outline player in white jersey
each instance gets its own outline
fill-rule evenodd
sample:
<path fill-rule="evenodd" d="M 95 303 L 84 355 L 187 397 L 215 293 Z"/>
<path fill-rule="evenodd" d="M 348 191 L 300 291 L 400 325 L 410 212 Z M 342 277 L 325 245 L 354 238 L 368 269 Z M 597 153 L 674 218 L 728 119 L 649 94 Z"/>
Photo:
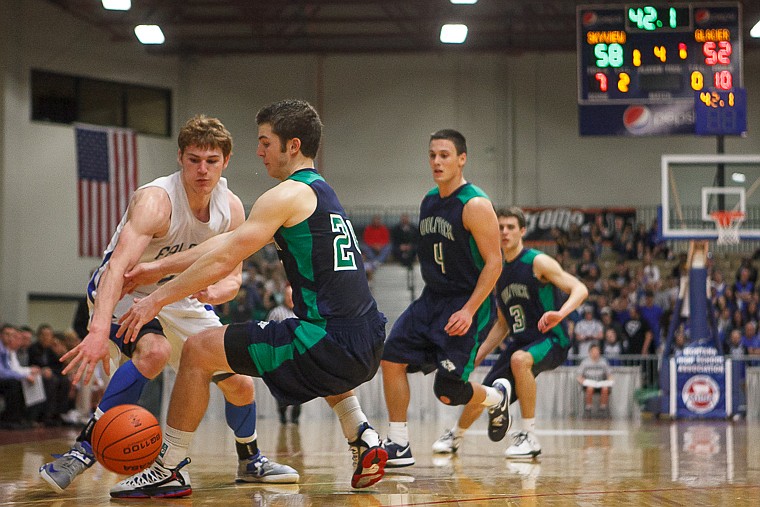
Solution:
<path fill-rule="evenodd" d="M 62 357 L 62 361 L 70 361 L 63 373 L 75 372 L 73 382 L 88 381 L 101 360 L 106 373 L 110 373 L 110 362 L 128 358 L 116 370 L 93 417 L 79 435 L 75 444 L 68 452 L 40 468 L 40 476 L 59 493 L 95 462 L 90 442 L 93 425 L 104 412 L 117 405 L 137 403 L 145 384 L 160 374 L 168 362 L 176 371 L 184 341 L 188 336 L 222 324 L 210 306 L 233 299 L 242 282 L 242 265 L 238 265 L 224 278 L 194 295 L 164 307 L 155 319 L 139 329 L 139 341 L 126 344 L 116 337 L 117 319 L 128 310 L 135 300 L 151 293 L 165 280 L 137 287 L 125 286 L 124 273 L 138 263 L 156 260 L 193 247 L 209 238 L 236 228 L 245 221 L 245 212 L 241 200 L 228 189 L 222 173 L 229 163 L 233 138 L 219 120 L 200 115 L 189 120 L 180 131 L 178 138 L 178 160 L 181 170 L 142 186 L 135 193 L 107 248 L 100 266 L 93 275 L 87 287 L 90 316 L 88 333 L 80 344 Z M 239 375 L 221 374 L 212 378 L 226 398 L 225 416 L 235 434 L 238 457 L 237 482 L 298 482 L 299 476 L 293 468 L 271 462 L 257 450 L 252 378 Z M 163 492 L 160 496 L 182 496 L 183 491 Z M 157 496 L 146 490 L 135 496 Z"/>

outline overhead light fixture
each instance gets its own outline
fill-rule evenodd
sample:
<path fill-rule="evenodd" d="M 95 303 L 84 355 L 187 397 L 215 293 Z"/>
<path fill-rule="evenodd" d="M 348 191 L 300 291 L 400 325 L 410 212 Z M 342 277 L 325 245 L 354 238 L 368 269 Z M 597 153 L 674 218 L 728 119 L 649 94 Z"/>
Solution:
<path fill-rule="evenodd" d="M 163 44 L 165 41 L 165 37 L 161 29 L 158 25 L 137 25 L 134 30 L 135 34 L 140 42 L 143 44 Z"/>
<path fill-rule="evenodd" d="M 451 0 L 449 1 L 453 4 L 457 4 L 470 5 L 477 3 L 478 0 Z"/>
<path fill-rule="evenodd" d="M 461 24 L 446 24 L 442 26 L 440 33 L 440 41 L 444 43 L 459 44 L 463 43 L 466 39 L 468 31 L 467 25 Z"/>
<path fill-rule="evenodd" d="M 751 37 L 756 38 L 760 38 L 760 21 L 758 21 L 753 27 L 750 31 L 750 33 Z"/>
<path fill-rule="evenodd" d="M 104 8 L 108 10 L 112 10 L 125 11 L 130 10 L 131 6 L 131 0 L 102 0 L 102 4 Z"/>
<path fill-rule="evenodd" d="M 738 172 L 734 172 L 731 176 L 732 181 L 736 183 L 745 183 L 746 181 L 746 175 L 743 173 Z"/>

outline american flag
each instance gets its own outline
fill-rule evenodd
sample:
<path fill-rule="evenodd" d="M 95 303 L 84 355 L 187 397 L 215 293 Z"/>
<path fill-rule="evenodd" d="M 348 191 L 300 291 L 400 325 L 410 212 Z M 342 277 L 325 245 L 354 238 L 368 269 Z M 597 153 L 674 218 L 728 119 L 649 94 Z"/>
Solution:
<path fill-rule="evenodd" d="M 78 188 L 79 256 L 97 257 L 101 256 L 127 207 L 130 197 L 137 187 L 137 150 L 135 134 L 133 130 L 83 125 L 75 127 L 77 159 Z"/>

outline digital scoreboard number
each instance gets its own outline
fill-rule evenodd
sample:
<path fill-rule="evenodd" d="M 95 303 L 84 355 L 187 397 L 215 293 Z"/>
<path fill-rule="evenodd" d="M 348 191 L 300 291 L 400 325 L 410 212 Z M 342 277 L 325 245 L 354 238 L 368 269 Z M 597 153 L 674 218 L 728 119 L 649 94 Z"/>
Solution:
<path fill-rule="evenodd" d="M 742 54 L 741 9 L 739 3 L 719 3 L 711 4 L 670 3 L 656 4 L 587 5 L 577 7 L 578 94 L 580 133 L 584 135 L 657 135 L 707 133 L 705 129 L 697 129 L 697 110 L 703 102 L 699 94 L 716 93 L 722 96 L 742 88 Z M 728 113 L 731 109 L 745 107 L 745 100 L 723 101 L 722 111 Z M 737 124 L 725 134 L 737 134 Z M 738 119 L 747 113 L 736 110 Z"/>

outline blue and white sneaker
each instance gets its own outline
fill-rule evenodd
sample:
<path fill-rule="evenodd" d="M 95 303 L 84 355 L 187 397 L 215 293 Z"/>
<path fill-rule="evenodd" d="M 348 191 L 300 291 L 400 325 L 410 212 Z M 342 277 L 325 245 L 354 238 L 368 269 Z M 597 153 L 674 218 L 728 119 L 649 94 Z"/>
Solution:
<path fill-rule="evenodd" d="M 248 459 L 238 461 L 238 466 L 236 482 L 240 483 L 244 482 L 253 483 L 273 483 L 288 484 L 297 483 L 300 477 L 297 471 L 290 466 L 284 465 L 271 461 L 260 452 L 255 456 Z"/>
<path fill-rule="evenodd" d="M 54 455 L 55 459 L 53 462 L 47 463 L 39 468 L 39 474 L 54 490 L 60 493 L 64 491 L 73 481 L 76 477 L 92 466 L 96 462 L 95 457 L 89 442 L 84 441 L 75 443 L 70 450 L 62 455 Z"/>
<path fill-rule="evenodd" d="M 166 468 L 159 458 L 148 468 L 116 484 L 110 491 L 110 497 L 115 498 L 171 498 L 192 495 L 189 473 L 181 469 L 190 463 L 190 458 L 186 458 L 173 469 Z"/>
<path fill-rule="evenodd" d="M 384 447 L 388 454 L 387 468 L 399 468 L 414 465 L 415 461 L 411 452 L 410 443 L 407 443 L 406 446 L 402 446 L 394 442 L 387 438 L 384 442 Z"/>
<path fill-rule="evenodd" d="M 501 402 L 489 408 L 488 413 L 489 420 L 488 425 L 488 435 L 490 439 L 495 442 L 501 441 L 510 429 L 512 423 L 512 419 L 509 413 L 509 408 L 511 393 L 511 384 L 505 379 L 500 379 L 494 380 L 493 387 L 502 393 L 502 398 Z"/>

